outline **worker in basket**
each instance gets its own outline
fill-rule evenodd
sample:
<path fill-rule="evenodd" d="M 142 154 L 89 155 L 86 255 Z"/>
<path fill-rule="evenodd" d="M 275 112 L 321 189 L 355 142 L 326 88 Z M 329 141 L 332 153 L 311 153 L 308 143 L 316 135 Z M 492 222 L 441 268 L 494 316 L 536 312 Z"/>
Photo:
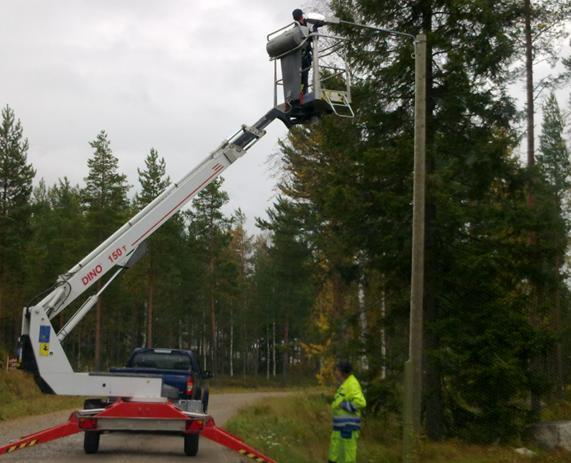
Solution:
<path fill-rule="evenodd" d="M 309 72 L 312 62 L 312 53 L 311 40 L 308 40 L 301 50 L 301 86 L 298 100 L 294 102 L 303 104 L 303 96 L 307 93 L 309 84 Z M 304 17 L 302 9 L 295 9 L 292 13 L 293 18 L 297 26 L 305 29 L 305 36 L 309 35 L 309 28 Z M 314 26 L 314 32 L 317 30 Z"/>
<path fill-rule="evenodd" d="M 355 376 L 352 373 L 353 369 L 351 363 L 345 361 L 341 361 L 336 364 L 335 371 L 335 376 L 340 385 L 336 393 L 332 404 L 333 424 L 328 459 L 328 463 L 356 463 L 357 459 L 357 444 L 361 427 L 361 411 L 366 407 L 366 401 L 359 383 Z"/>

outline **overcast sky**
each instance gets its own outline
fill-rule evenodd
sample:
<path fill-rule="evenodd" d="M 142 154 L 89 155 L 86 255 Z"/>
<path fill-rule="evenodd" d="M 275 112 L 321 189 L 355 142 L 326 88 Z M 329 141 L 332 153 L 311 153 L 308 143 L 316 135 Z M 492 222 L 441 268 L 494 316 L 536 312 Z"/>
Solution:
<path fill-rule="evenodd" d="M 74 183 L 82 183 L 87 173 L 87 159 L 93 153 L 88 144 L 102 128 L 107 131 L 122 172 L 127 173 L 131 186 L 138 187 L 136 168 L 141 167 L 150 148 L 155 147 L 166 160 L 168 173 L 174 181 L 180 178 L 244 123 L 252 124 L 272 106 L 272 68 L 265 51 L 266 34 L 291 21 L 291 10 L 306 3 L 293 0 L 130 0 L 24 0 L 12 1 L 2 0 L 0 105 L 9 104 L 23 122 L 25 134 L 30 140 L 29 159 L 49 185 L 65 175 Z M 229 212 L 239 207 L 248 215 L 250 231 L 254 231 L 253 220 L 272 204 L 275 182 L 266 159 L 277 150 L 277 140 L 287 132 L 280 122 L 273 122 L 268 131 L 268 135 L 243 158 L 227 170 L 225 188 L 230 194 Z M 514 94 L 521 95 L 521 88 L 514 88 Z"/>
<path fill-rule="evenodd" d="M 87 173 L 87 159 L 93 152 L 88 144 L 102 128 L 108 132 L 114 152 L 131 185 L 138 186 L 136 167 L 141 167 L 150 148 L 155 147 L 166 160 L 168 173 L 176 181 L 244 124 L 252 124 L 273 106 L 273 67 L 265 53 L 266 34 L 291 21 L 291 11 L 300 4 L 296 0 L 249 1 L 223 0 L 196 1 L 184 0 L 146 0 L 128 1 L 106 0 L 2 1 L 0 105 L 9 104 L 21 120 L 30 143 L 29 158 L 37 170 L 37 178 L 43 177 L 49 184 L 66 175 L 75 183 L 82 183 Z M 271 205 L 275 183 L 266 160 L 277 150 L 277 139 L 286 135 L 285 127 L 278 121 L 269 126 L 268 135 L 225 173 L 225 188 L 230 195 L 229 211 L 241 207 L 247 215 L 251 231 L 254 216 L 262 214 Z"/>

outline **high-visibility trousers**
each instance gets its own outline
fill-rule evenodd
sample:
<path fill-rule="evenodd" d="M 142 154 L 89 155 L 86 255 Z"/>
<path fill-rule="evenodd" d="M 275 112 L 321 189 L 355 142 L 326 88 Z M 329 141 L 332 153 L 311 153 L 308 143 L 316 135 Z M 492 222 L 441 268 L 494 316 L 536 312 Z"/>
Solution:
<path fill-rule="evenodd" d="M 359 436 L 359 431 L 336 431 L 332 431 L 330 441 L 328 460 L 333 463 L 356 463 L 357 459 L 357 444 Z"/>

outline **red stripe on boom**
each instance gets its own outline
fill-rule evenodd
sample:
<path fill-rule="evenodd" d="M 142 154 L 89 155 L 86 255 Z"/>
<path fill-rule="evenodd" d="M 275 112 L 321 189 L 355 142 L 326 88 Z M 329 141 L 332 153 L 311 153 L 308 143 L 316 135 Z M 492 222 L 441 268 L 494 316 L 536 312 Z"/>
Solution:
<path fill-rule="evenodd" d="M 183 204 L 193 195 L 198 191 L 206 184 L 212 180 L 224 168 L 222 164 L 218 164 L 213 167 L 214 173 L 210 176 L 202 183 L 184 198 L 180 202 L 164 215 L 144 233 L 136 240 L 132 244 L 133 247 L 138 243 L 163 222 L 171 213 L 177 209 Z"/>

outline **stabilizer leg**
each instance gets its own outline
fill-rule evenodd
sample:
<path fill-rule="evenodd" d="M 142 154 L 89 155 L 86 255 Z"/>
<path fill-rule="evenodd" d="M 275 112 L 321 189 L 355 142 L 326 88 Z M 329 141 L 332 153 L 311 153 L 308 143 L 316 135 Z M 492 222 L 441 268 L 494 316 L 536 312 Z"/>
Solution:
<path fill-rule="evenodd" d="M 78 425 L 78 420 L 76 413 L 72 413 L 66 423 L 29 435 L 3 446 L 0 446 L 0 455 L 7 453 L 11 453 L 15 451 L 34 446 L 38 444 L 44 443 L 71 435 L 75 434 L 81 431 Z"/>
<path fill-rule="evenodd" d="M 211 417 L 210 419 L 201 433 L 202 436 L 234 451 L 259 463 L 277 463 L 275 460 L 262 454 L 252 447 L 246 444 L 237 437 L 225 430 L 216 426 L 214 421 Z"/>

